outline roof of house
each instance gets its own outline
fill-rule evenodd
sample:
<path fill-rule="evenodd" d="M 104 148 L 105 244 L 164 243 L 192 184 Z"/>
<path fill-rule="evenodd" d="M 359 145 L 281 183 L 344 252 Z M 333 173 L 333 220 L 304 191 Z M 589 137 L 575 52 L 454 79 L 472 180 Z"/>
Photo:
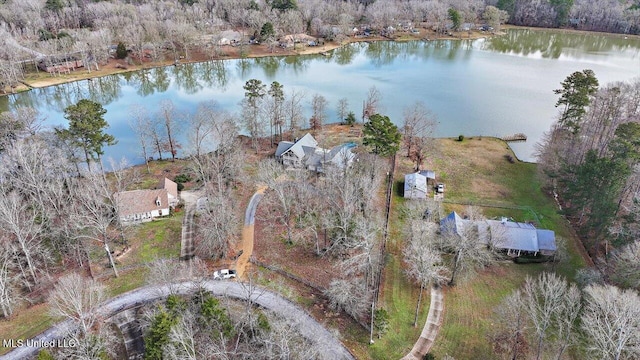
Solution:
<path fill-rule="evenodd" d="M 492 242 L 492 245 L 498 248 L 535 252 L 545 250 L 552 251 L 556 251 L 555 234 L 553 231 L 544 229 L 536 229 L 532 224 L 516 222 L 505 219 L 500 221 L 496 220 L 483 220 L 475 221 L 461 218 L 455 211 L 440 221 L 443 231 L 450 231 L 462 236 L 467 226 L 476 226 L 478 231 L 479 241 L 485 244 Z"/>
<path fill-rule="evenodd" d="M 538 243 L 539 247 L 541 251 L 543 250 L 556 251 L 557 247 L 555 241 L 555 234 L 553 231 L 544 229 L 537 229 Z"/>
<path fill-rule="evenodd" d="M 304 147 L 315 149 L 318 143 L 311 134 L 308 133 L 291 145 L 289 147 L 290 142 L 283 141 L 279 143 L 276 153 L 277 157 L 281 156 L 290 151 L 298 158 L 303 159 L 306 153 Z"/>
<path fill-rule="evenodd" d="M 176 183 L 165 177 L 161 180 L 159 185 L 159 189 L 163 189 L 167 190 L 168 194 L 175 198 L 178 198 L 178 188 L 177 183 Z"/>
<path fill-rule="evenodd" d="M 168 193 L 167 189 L 158 189 L 154 190 L 136 190 L 120 192 L 115 194 L 115 199 L 118 205 L 119 213 L 121 217 L 149 212 L 156 210 L 165 209 L 169 208 Z M 155 203 L 158 198 L 160 201 L 160 207 Z"/>
<path fill-rule="evenodd" d="M 489 225 L 492 235 L 500 234 L 500 240 L 494 245 L 500 248 L 535 252 L 539 251 L 538 239 L 536 230 L 534 226 L 530 224 L 508 221 L 486 220 Z"/>
<path fill-rule="evenodd" d="M 419 173 L 429 179 L 433 179 L 434 180 L 436 179 L 435 174 L 436 173 L 432 170 L 421 170 L 423 171 L 419 171 Z"/>
<path fill-rule="evenodd" d="M 412 191 L 419 191 L 427 193 L 427 178 L 419 173 L 411 173 L 405 175 L 405 186 L 404 184 L 405 193 Z"/>
<path fill-rule="evenodd" d="M 354 143 L 346 143 L 334 147 L 330 150 L 317 147 L 316 148 L 304 147 L 303 148 L 307 157 L 306 164 L 308 166 L 313 166 L 317 167 L 321 165 L 329 163 L 341 169 L 350 165 L 356 155 L 350 150 L 357 145 Z"/>
<path fill-rule="evenodd" d="M 440 224 L 443 229 L 447 231 L 453 232 L 459 235 L 463 233 L 465 225 L 469 220 L 465 220 L 460 217 L 454 210 L 446 217 L 442 220 Z"/>
<path fill-rule="evenodd" d="M 335 165 L 341 168 L 349 165 L 356 156 L 351 150 L 357 146 L 354 142 L 351 142 L 336 146 L 330 150 L 326 161 L 331 161 Z"/>
<path fill-rule="evenodd" d="M 285 141 L 280 141 L 277 148 L 275 154 L 276 157 L 280 157 L 283 153 L 291 148 L 294 144 L 293 142 Z"/>

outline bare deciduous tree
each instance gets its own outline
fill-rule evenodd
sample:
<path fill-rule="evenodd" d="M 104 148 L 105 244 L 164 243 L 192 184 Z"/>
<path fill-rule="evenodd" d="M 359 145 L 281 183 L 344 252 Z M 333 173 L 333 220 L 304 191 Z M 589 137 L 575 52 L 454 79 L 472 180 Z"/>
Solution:
<path fill-rule="evenodd" d="M 76 273 L 72 273 L 60 278 L 49 298 L 50 309 L 53 316 L 72 320 L 82 330 L 83 334 L 88 334 L 91 330 L 99 321 L 99 315 L 96 311 L 99 305 L 107 299 L 107 294 L 104 286 L 94 280 L 85 278 Z"/>
<path fill-rule="evenodd" d="M 418 316 L 424 288 L 430 284 L 437 286 L 444 283 L 447 271 L 446 267 L 442 265 L 442 259 L 439 252 L 435 249 L 435 241 L 437 228 L 436 224 L 427 222 L 423 220 L 419 220 L 409 223 L 410 233 L 409 241 L 403 250 L 404 258 L 408 265 L 405 271 L 408 276 L 420 285 L 418 301 L 416 307 L 413 327 L 417 326 Z"/>
<path fill-rule="evenodd" d="M 315 94 L 312 99 L 311 103 L 312 111 L 312 116 L 309 122 L 312 129 L 317 130 L 321 129 L 325 121 L 326 116 L 325 112 L 326 112 L 327 103 L 328 103 L 325 97 L 319 94 Z"/>
<path fill-rule="evenodd" d="M 149 152 L 153 146 L 151 141 L 153 141 L 152 128 L 152 122 L 145 108 L 140 105 L 132 105 L 129 112 L 131 116 L 129 120 L 129 125 L 136 135 L 140 144 L 142 153 L 148 173 L 150 173 L 149 162 L 150 155 Z"/>
<path fill-rule="evenodd" d="M 101 321 L 97 308 L 109 297 L 103 285 L 92 279 L 85 278 L 76 273 L 71 274 L 61 277 L 49 297 L 50 311 L 53 317 L 61 317 L 71 320 L 77 328 L 71 330 L 65 335 L 73 340 L 76 346 L 58 349 L 61 357 L 87 360 L 99 358 L 105 354 L 114 355 L 115 349 L 113 345 L 115 338 L 114 334 Z"/>
<path fill-rule="evenodd" d="M 270 210 L 266 213 L 270 221 L 282 227 L 286 230 L 286 240 L 289 244 L 293 244 L 293 236 L 294 218 L 298 201 L 297 196 L 298 188 L 306 179 L 306 171 L 296 171 L 294 174 L 286 173 L 282 165 L 273 160 L 267 160 L 258 164 L 258 168 L 257 181 L 261 184 L 267 186 L 268 190 L 263 201 Z"/>
<path fill-rule="evenodd" d="M 119 277 L 110 245 L 114 237 L 114 226 L 117 227 L 120 220 L 117 211 L 115 204 L 116 202 L 112 195 L 113 193 L 106 182 L 104 175 L 95 173 L 86 173 L 84 181 L 79 182 L 76 190 L 76 205 L 72 216 L 74 217 L 77 230 L 77 236 L 88 241 L 95 241 L 101 244 L 105 252 L 116 277 Z"/>
<path fill-rule="evenodd" d="M 329 288 L 325 291 L 325 295 L 329 298 L 330 302 L 332 308 L 342 310 L 351 316 L 357 319 L 368 310 L 370 302 L 369 300 L 370 294 L 358 283 L 358 279 L 352 279 L 343 279 L 333 280 L 330 284 Z"/>
<path fill-rule="evenodd" d="M 417 102 L 411 106 L 404 109 L 403 140 L 404 144 L 407 149 L 407 157 L 411 158 L 416 164 L 415 169 L 418 171 L 427 154 L 433 146 L 433 136 L 437 122 L 433 113 L 421 102 Z"/>
<path fill-rule="evenodd" d="M 31 290 L 32 286 L 38 283 L 38 270 L 46 259 L 47 252 L 43 246 L 43 239 L 42 234 L 44 230 L 41 222 L 38 221 L 39 215 L 33 205 L 28 203 L 15 191 L 6 191 L 3 186 L 0 186 L 0 231 L 5 232 L 16 246 L 16 250 L 15 255 L 24 280 L 24 284 Z M 22 266 L 23 260 L 26 265 L 26 269 Z M 43 270 L 47 269 L 43 265 Z"/>
<path fill-rule="evenodd" d="M 0 308 L 5 319 L 10 317 L 13 313 L 14 308 L 19 299 L 18 282 L 14 274 L 15 261 L 12 255 L 12 251 L 9 250 L 10 245 L 3 241 L 0 244 L 2 248 L 0 251 Z"/>
<path fill-rule="evenodd" d="M 568 284 L 566 280 L 552 273 L 544 272 L 535 280 L 529 277 L 525 281 L 523 289 L 523 306 L 526 311 L 531 322 L 535 337 L 534 349 L 536 359 L 543 357 L 545 342 L 554 335 L 559 343 L 559 359 L 569 344 L 573 330 L 574 323 L 580 308 L 580 293 L 576 286 Z"/>
<path fill-rule="evenodd" d="M 196 157 L 192 157 L 190 166 L 207 188 L 212 187 L 217 188 L 217 193 L 222 193 L 232 185 L 234 181 L 238 180 L 242 171 L 243 158 L 244 154 L 238 136 L 238 129 L 236 123 L 236 119 L 231 115 L 225 112 L 215 113 L 216 116 L 210 120 L 211 129 L 208 137 L 213 149 Z"/>
<path fill-rule="evenodd" d="M 494 325 L 492 331 L 489 336 L 494 352 L 499 355 L 504 359 L 512 360 L 524 357 L 529 352 L 529 345 L 526 334 L 526 329 L 528 320 L 527 315 L 523 310 L 523 297 L 522 292 L 518 290 L 509 295 L 496 307 L 492 325 Z"/>
<path fill-rule="evenodd" d="M 619 284 L 632 287 L 637 289 L 640 288 L 640 239 L 634 242 L 625 246 L 617 252 L 613 254 L 611 264 L 613 272 L 613 279 Z"/>
<path fill-rule="evenodd" d="M 463 224 L 462 228 L 455 229 L 455 224 L 447 222 L 441 236 L 441 247 L 446 251 L 453 255 L 451 267 L 451 278 L 449 282 L 450 285 L 454 284 L 456 279 L 456 275 L 462 271 L 469 270 L 473 270 L 477 267 L 485 266 L 493 260 L 493 256 L 485 244 L 480 239 L 481 234 L 477 223 L 472 222 Z M 472 207 L 467 209 L 470 219 L 475 220 L 479 220 L 478 216 L 472 215 L 478 212 Z"/>
<path fill-rule="evenodd" d="M 178 115 L 176 111 L 175 107 L 172 101 L 167 99 L 161 101 L 160 106 L 158 117 L 162 118 L 167 137 L 168 142 L 169 150 L 172 156 L 172 161 L 175 161 L 178 149 L 180 148 L 180 144 L 178 143 L 176 138 L 178 130 Z"/>
<path fill-rule="evenodd" d="M 583 332 L 587 335 L 590 341 L 587 346 L 589 350 L 593 351 L 593 357 L 600 359 L 634 359 L 640 357 L 640 349 L 638 345 L 640 338 L 640 296 L 633 290 L 622 290 L 610 285 L 592 285 L 585 288 L 586 298 L 585 308 L 581 317 L 581 324 Z"/>
<path fill-rule="evenodd" d="M 196 246 L 196 253 L 203 258 L 223 258 L 227 256 L 231 244 L 238 232 L 237 226 L 239 219 L 233 201 L 228 194 L 211 191 L 207 191 L 207 204 L 206 209 L 202 215 L 202 219 L 199 224 L 201 234 L 198 238 L 198 242 Z"/>
<path fill-rule="evenodd" d="M 349 103 L 347 98 L 342 98 L 338 100 L 337 107 L 337 112 L 339 119 L 339 120 L 342 124 L 345 120 L 349 112 Z"/>
<path fill-rule="evenodd" d="M 288 131 L 293 132 L 299 130 L 303 123 L 304 119 L 302 106 L 302 102 L 305 96 L 304 92 L 297 90 L 293 89 L 287 96 L 284 102 L 285 117 L 288 121 Z"/>
<path fill-rule="evenodd" d="M 368 91 L 366 98 L 364 102 L 363 111 L 363 121 L 368 118 L 372 115 L 379 113 L 381 110 L 381 103 L 382 95 L 378 89 L 373 85 Z"/>

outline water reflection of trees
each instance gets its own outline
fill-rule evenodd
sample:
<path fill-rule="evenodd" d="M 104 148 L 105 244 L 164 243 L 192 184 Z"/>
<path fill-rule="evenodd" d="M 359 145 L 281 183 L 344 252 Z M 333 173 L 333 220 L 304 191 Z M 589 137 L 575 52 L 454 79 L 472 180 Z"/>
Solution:
<path fill-rule="evenodd" d="M 361 43 L 355 43 L 345 46 L 343 46 L 332 51 L 331 56 L 327 57 L 327 61 L 334 61 L 340 65 L 347 65 L 351 63 L 356 54 L 360 52 L 364 48 L 365 44 Z"/>
<path fill-rule="evenodd" d="M 255 58 L 254 61 L 255 65 L 263 69 L 265 75 L 268 80 L 276 80 L 276 76 L 281 67 L 281 57 L 261 57 L 259 58 Z"/>
<path fill-rule="evenodd" d="M 488 39 L 483 43 L 482 48 L 488 50 L 504 53 L 513 53 L 521 55 L 528 55 L 537 53 L 541 53 L 542 57 L 555 59 L 560 57 L 566 49 L 574 49 L 576 54 L 584 54 L 602 52 L 619 52 L 630 49 L 640 50 L 640 41 L 605 35 L 574 33 L 563 33 L 556 31 L 535 30 L 523 29 L 515 29 L 507 31 L 505 35 Z"/>
<path fill-rule="evenodd" d="M 453 60 L 462 59 L 469 59 L 472 53 L 473 45 L 472 41 L 464 40 L 440 40 L 428 42 L 420 41 L 396 42 L 375 42 L 369 44 L 363 52 L 371 62 L 372 65 L 378 67 L 390 64 L 396 61 L 404 62 L 415 59 L 427 60 L 428 59 Z"/>
<path fill-rule="evenodd" d="M 285 56 L 284 59 L 284 64 L 286 64 L 286 69 L 292 71 L 296 75 L 300 75 L 307 71 L 309 62 L 315 58 L 311 56 Z"/>
<path fill-rule="evenodd" d="M 202 75 L 203 71 L 197 71 L 202 68 L 201 64 L 184 64 L 172 67 L 173 78 L 177 87 L 179 88 L 187 94 L 194 94 L 198 92 L 203 89 L 203 85 L 198 79 L 203 77 L 197 75 Z"/>

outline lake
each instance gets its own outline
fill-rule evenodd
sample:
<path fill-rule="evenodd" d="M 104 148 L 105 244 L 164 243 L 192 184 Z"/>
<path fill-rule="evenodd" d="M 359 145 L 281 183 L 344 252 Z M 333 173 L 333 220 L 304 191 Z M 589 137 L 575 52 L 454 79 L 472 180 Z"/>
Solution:
<path fill-rule="evenodd" d="M 278 81 L 284 86 L 285 93 L 294 89 L 305 92 L 307 119 L 311 112 L 309 104 L 313 95 L 319 93 L 329 101 L 327 115 L 331 122 L 337 122 L 336 107 L 339 98 L 349 98 L 350 108 L 358 117 L 362 110 L 362 104 L 370 87 L 375 85 L 382 95 L 381 113 L 387 115 L 399 126 L 402 122 L 403 108 L 419 101 L 424 102 L 437 116 L 439 122 L 435 136 L 481 135 L 498 136 L 524 133 L 529 137 L 526 143 L 511 143 L 519 159 L 535 162 L 534 147 L 557 116 L 558 111 L 554 106 L 558 96 L 552 93 L 570 73 L 588 68 L 594 71 L 601 85 L 616 81 L 627 81 L 640 75 L 640 39 L 598 34 L 582 34 L 548 30 L 511 29 L 503 36 L 488 39 L 397 42 L 355 43 L 330 52 L 329 56 L 315 55 L 212 61 L 204 63 L 156 68 L 48 87 L 0 98 L 0 110 L 5 111 L 21 106 L 33 106 L 47 117 L 47 126 L 66 125 L 62 109 L 84 97 L 102 103 L 107 110 L 105 117 L 111 126 L 107 131 L 118 139 L 118 144 L 105 149 L 105 155 L 118 159 L 124 157 L 135 164 L 143 161 L 141 156 L 131 155 L 138 152 L 138 145 L 128 124 L 130 105 L 141 104 L 154 113 L 163 99 L 171 99 L 180 111 L 193 112 L 200 102 L 214 100 L 223 108 L 231 112 L 240 112 L 239 103 L 244 95 L 243 84 L 253 77 L 267 83 Z"/>

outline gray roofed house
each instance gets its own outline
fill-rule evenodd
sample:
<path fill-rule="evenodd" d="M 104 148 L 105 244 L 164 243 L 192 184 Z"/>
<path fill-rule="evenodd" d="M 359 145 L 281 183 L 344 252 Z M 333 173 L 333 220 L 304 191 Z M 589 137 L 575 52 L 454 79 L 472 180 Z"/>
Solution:
<path fill-rule="evenodd" d="M 555 240 L 555 234 L 553 231 L 544 229 L 537 229 L 538 240 L 538 244 L 540 249 L 540 252 L 544 255 L 552 255 L 556 252 L 557 248 Z"/>
<path fill-rule="evenodd" d="M 422 170 L 418 173 L 424 176 L 428 179 L 434 180 L 436 179 L 435 174 L 436 173 L 432 170 Z"/>
<path fill-rule="evenodd" d="M 427 181 L 427 177 L 418 172 L 405 175 L 404 192 L 404 198 L 409 198 L 426 199 L 428 192 Z"/>
<path fill-rule="evenodd" d="M 453 232 L 461 237 L 468 226 L 474 226 L 478 229 L 479 241 L 485 244 L 490 245 L 498 249 L 506 250 L 508 255 L 516 257 L 526 253 L 548 255 L 552 255 L 556 252 L 555 234 L 553 231 L 544 229 L 536 229 L 532 224 L 510 221 L 505 218 L 501 220 L 480 220 L 476 221 L 461 218 L 456 212 L 452 212 L 441 221 L 441 232 Z"/>
<path fill-rule="evenodd" d="M 284 141 L 279 143 L 275 156 L 280 161 L 286 166 L 298 168 L 303 167 L 305 155 L 309 152 L 305 152 L 304 146 L 305 147 L 316 149 L 318 143 L 311 134 L 308 133 L 294 143 Z"/>
<path fill-rule="evenodd" d="M 285 167 L 304 168 L 318 172 L 324 172 L 325 166 L 334 166 L 340 168 L 349 167 L 355 158 L 355 154 L 350 150 L 357 145 L 351 143 L 343 144 L 335 147 L 330 150 L 324 149 L 317 146 L 318 144 L 311 134 L 308 133 L 296 142 L 281 141 L 276 150 L 275 156 Z"/>

